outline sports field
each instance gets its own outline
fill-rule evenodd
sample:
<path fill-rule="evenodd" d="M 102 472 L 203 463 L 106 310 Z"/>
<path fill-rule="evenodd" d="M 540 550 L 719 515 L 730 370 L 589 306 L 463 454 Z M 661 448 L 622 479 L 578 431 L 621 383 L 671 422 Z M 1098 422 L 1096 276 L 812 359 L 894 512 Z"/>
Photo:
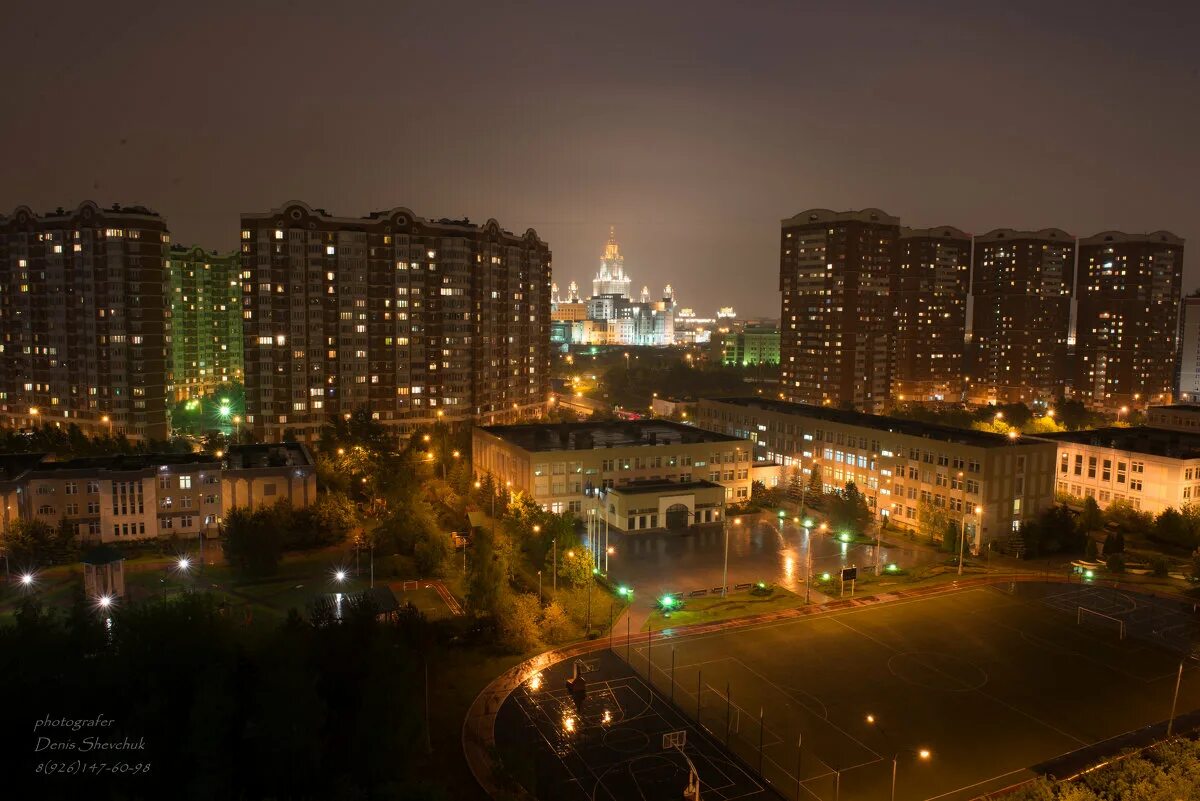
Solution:
<path fill-rule="evenodd" d="M 786 799 L 888 799 L 894 758 L 898 753 L 896 799 L 969 799 L 1033 776 L 1030 767 L 1169 716 L 1179 662 L 1194 640 L 1194 611 L 1187 607 L 1086 585 L 1016 584 L 957 592 L 916 600 L 866 606 L 787 621 L 702 634 L 670 636 L 626 649 L 619 641 L 614 650 L 645 678 L 649 660 L 653 687 L 680 712 L 700 721 L 711 739 L 727 745 L 746 767 Z M 1191 661 L 1185 668 L 1178 708 L 1181 714 L 1200 707 L 1200 680 Z M 915 754 L 928 748 L 928 760 Z M 704 798 L 730 797 L 718 792 Z"/>
<path fill-rule="evenodd" d="M 625 801 L 629 799 L 680 799 L 693 770 L 702 778 L 705 801 L 777 801 L 781 798 L 670 702 L 650 689 L 616 654 L 605 650 L 581 659 L 562 661 L 519 687 L 502 706 L 496 720 L 497 752 L 511 776 L 541 801 Z M 583 703 L 578 705 L 564 685 L 578 664 L 588 685 Z"/>

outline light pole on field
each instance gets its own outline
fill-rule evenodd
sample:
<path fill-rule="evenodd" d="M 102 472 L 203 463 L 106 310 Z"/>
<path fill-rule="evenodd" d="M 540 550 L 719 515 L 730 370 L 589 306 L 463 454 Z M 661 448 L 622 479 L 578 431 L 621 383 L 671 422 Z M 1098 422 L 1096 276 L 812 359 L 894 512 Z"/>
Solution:
<path fill-rule="evenodd" d="M 730 524 L 727 515 L 723 514 L 724 544 L 723 579 L 721 597 L 725 598 L 727 595 L 728 577 L 727 579 L 728 569 L 729 537 Z M 740 517 L 734 519 L 733 526 L 741 526 Z"/>
<path fill-rule="evenodd" d="M 891 801 L 895 801 L 899 756 L 907 754 L 911 754 L 921 761 L 927 761 L 931 759 L 932 755 L 929 749 L 923 748 L 917 749 L 901 748 L 894 751 L 892 763 L 892 771 L 890 797 Z M 878 729 L 889 746 L 894 748 L 885 730 L 879 725 L 874 715 L 868 714 L 865 719 L 868 724 Z"/>

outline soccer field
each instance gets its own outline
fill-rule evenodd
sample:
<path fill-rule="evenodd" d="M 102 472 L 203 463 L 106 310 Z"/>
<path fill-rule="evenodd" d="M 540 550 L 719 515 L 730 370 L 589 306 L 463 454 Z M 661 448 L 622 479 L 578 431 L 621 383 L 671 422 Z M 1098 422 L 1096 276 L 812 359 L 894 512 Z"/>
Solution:
<path fill-rule="evenodd" d="M 686 632 L 626 648 L 619 642 L 614 650 L 644 677 L 650 664 L 652 685 L 729 748 L 787 799 L 888 799 L 897 754 L 896 798 L 962 801 L 1034 776 L 1029 767 L 1168 717 L 1182 652 L 1192 643 L 1194 624 L 1191 610 L 1112 590 L 1077 585 L 1015 584 L 863 607 L 786 621 L 689 636 Z M 1183 713 L 1200 707 L 1200 680 L 1186 667 L 1178 708 Z M 916 755 L 928 748 L 928 760 Z"/>

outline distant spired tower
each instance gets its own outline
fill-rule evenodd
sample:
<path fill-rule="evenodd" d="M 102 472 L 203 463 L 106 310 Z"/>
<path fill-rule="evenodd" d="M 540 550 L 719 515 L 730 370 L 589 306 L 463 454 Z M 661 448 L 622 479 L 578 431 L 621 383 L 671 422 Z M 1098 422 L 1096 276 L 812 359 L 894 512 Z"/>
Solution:
<path fill-rule="evenodd" d="M 625 298 L 630 298 L 631 279 L 625 274 L 624 264 L 615 235 L 615 227 L 610 225 L 610 234 L 604 250 L 600 268 L 593 281 L 593 296 L 606 295 L 618 295 Z"/>
<path fill-rule="evenodd" d="M 552 282 L 551 293 L 551 301 L 554 305 L 561 302 L 561 300 L 559 292 L 559 288 L 556 282 Z"/>
<path fill-rule="evenodd" d="M 580 302 L 580 298 L 577 284 L 575 281 L 571 281 L 568 288 L 568 293 L 566 302 L 571 303 L 576 303 Z"/>
<path fill-rule="evenodd" d="M 640 303 L 648 303 L 650 299 L 650 295 L 649 291 L 648 286 L 644 286 L 641 290 L 640 297 Z"/>

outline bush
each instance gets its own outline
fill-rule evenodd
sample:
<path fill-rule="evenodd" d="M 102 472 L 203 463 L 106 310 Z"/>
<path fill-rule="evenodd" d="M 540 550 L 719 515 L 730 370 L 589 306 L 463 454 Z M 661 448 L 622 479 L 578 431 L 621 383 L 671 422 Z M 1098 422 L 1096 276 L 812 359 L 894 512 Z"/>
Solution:
<path fill-rule="evenodd" d="M 561 643 L 570 639 L 574 636 L 575 630 L 565 610 L 557 602 L 553 602 L 543 610 L 542 625 L 542 631 L 547 641 L 553 644 Z"/>
<path fill-rule="evenodd" d="M 1119 574 L 1124 572 L 1126 563 L 1123 554 L 1118 552 L 1108 556 L 1106 563 L 1107 569 L 1112 573 Z"/>
<path fill-rule="evenodd" d="M 422 577 L 434 577 L 444 575 L 445 564 L 449 557 L 451 552 L 448 536 L 444 533 L 433 531 L 423 531 L 419 536 L 413 551 L 414 560 L 419 573 Z"/>
<path fill-rule="evenodd" d="M 758 582 L 751 588 L 750 593 L 752 596 L 763 597 L 770 597 L 774 592 L 775 587 L 771 584 L 763 582 Z"/>
<path fill-rule="evenodd" d="M 1167 577 L 1169 570 L 1169 564 L 1165 557 L 1159 556 L 1154 556 L 1149 560 L 1149 565 L 1153 575 L 1160 578 Z"/>
<path fill-rule="evenodd" d="M 514 594 L 501 604 L 497 617 L 497 625 L 501 645 L 513 653 L 524 653 L 540 646 L 538 621 L 539 617 L 539 605 L 535 596 L 527 594 Z"/>

